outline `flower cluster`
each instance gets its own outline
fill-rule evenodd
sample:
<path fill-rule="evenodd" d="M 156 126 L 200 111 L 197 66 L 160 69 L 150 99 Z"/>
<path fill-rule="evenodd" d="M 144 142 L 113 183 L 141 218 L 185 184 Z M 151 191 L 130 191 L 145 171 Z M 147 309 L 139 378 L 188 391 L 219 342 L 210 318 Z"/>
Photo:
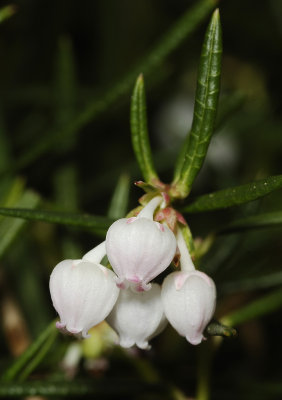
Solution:
<path fill-rule="evenodd" d="M 216 290 L 213 281 L 205 274 L 195 269 L 180 229 L 177 229 L 176 234 L 164 223 L 154 221 L 154 212 L 161 204 L 162 198 L 158 196 L 152 199 L 136 217 L 118 219 L 110 226 L 105 241 L 86 254 L 79 260 L 64 260 L 55 267 L 50 278 L 50 290 L 53 304 L 60 318 L 56 328 L 79 337 L 87 337 L 89 329 L 104 320 L 118 333 L 120 345 L 124 347 L 130 347 L 136 344 L 141 349 L 149 349 L 149 340 L 161 332 L 168 322 L 192 344 L 199 344 L 203 339 L 203 331 L 215 312 Z M 171 263 L 177 251 L 180 253 L 180 271 L 168 274 L 161 285 L 150 282 L 165 270 Z M 100 264 L 106 254 L 113 270 Z"/>

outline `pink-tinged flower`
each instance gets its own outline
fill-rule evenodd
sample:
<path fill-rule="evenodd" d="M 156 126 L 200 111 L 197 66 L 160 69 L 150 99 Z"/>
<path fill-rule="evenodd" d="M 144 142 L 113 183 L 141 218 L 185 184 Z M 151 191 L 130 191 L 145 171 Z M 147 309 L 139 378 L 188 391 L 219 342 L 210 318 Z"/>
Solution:
<path fill-rule="evenodd" d="M 105 319 L 112 309 L 117 299 L 119 291 L 115 283 L 115 274 L 110 270 L 99 264 L 105 253 L 105 244 L 104 242 L 88 253 L 82 260 L 65 260 L 59 263 L 51 273 L 49 286 L 54 307 L 59 314 L 60 320 L 55 326 L 60 329 L 80 337 L 87 337 L 88 330 Z"/>
<path fill-rule="evenodd" d="M 174 234 L 168 227 L 163 224 L 153 221 L 153 213 L 163 199 L 160 197 L 155 197 L 147 204 L 137 217 L 119 219 L 112 224 L 107 232 L 106 241 L 106 249 L 108 258 L 114 271 L 118 277 L 117 283 L 119 287 L 123 289 L 129 286 L 140 292 L 150 289 L 151 285 L 148 283 L 167 268 L 173 259 L 176 249 L 176 240 Z"/>
<path fill-rule="evenodd" d="M 110 325 L 119 335 L 119 344 L 123 347 L 128 348 L 136 344 L 140 349 L 149 349 L 150 347 L 148 343 L 149 340 L 161 332 L 165 327 L 167 323 L 163 310 L 161 299 L 161 290 L 159 285 L 153 283 L 150 291 L 140 293 L 134 292 L 131 289 L 121 290 L 117 301 L 113 309 L 107 318 L 107 321 Z"/>
<path fill-rule="evenodd" d="M 184 271 L 171 273 L 165 279 L 162 286 L 162 298 L 165 315 L 170 323 L 180 335 L 185 337 L 192 345 L 197 345 L 204 339 L 203 332 L 208 323 L 214 314 L 216 301 L 216 290 L 215 285 L 212 279 L 202 272 L 194 270 L 189 272 Z"/>

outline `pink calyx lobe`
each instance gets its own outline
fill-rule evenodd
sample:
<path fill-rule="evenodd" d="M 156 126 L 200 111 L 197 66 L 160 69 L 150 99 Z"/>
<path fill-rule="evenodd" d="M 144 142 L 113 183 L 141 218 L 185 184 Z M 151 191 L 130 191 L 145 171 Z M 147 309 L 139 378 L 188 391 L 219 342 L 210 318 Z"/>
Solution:
<path fill-rule="evenodd" d="M 173 208 L 171 207 L 167 207 L 163 209 L 162 209 L 157 212 L 155 217 L 155 221 L 158 221 L 166 223 L 169 228 L 173 231 L 175 232 L 176 228 L 177 222 L 181 223 L 183 225 L 187 225 L 187 223 L 181 213 L 180 213 Z"/>

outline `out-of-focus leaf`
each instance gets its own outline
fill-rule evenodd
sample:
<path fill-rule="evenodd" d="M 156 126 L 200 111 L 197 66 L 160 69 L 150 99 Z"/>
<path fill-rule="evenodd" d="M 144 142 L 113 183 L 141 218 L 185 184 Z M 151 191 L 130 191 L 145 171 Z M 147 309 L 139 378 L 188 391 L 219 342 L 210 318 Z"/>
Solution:
<path fill-rule="evenodd" d="M 237 110 L 241 108 L 247 96 L 243 94 L 245 93 L 239 92 L 234 92 L 234 93 L 222 95 L 219 100 L 218 112 L 216 118 L 216 124 L 215 129 L 220 129 L 221 127 L 228 118 L 234 114 Z"/>
<path fill-rule="evenodd" d="M 45 341 L 57 331 L 54 320 L 39 336 L 27 349 L 19 358 L 15 360 L 13 364 L 5 371 L 1 378 L 1 380 L 6 382 L 10 382 L 16 378 L 20 372 L 36 355 L 43 345 Z"/>
<path fill-rule="evenodd" d="M 130 117 L 132 143 L 135 155 L 144 178 L 146 183 L 152 183 L 157 180 L 158 180 L 158 176 L 154 167 L 148 134 L 145 91 L 143 75 L 141 74 L 138 78 L 135 85 L 132 96 L 131 105 L 131 119 Z"/>
<path fill-rule="evenodd" d="M 130 91 L 135 80 L 141 71 L 145 74 L 150 74 L 158 67 L 162 64 L 166 57 L 182 43 L 184 39 L 191 35 L 200 24 L 216 6 L 218 0 L 201 0 L 196 2 L 195 6 L 191 9 L 187 10 L 171 29 L 166 33 L 146 57 L 122 79 L 97 99 L 91 102 L 79 113 L 73 117 L 63 129 L 57 130 L 40 135 L 40 141 L 31 146 L 29 150 L 21 157 L 15 165 L 15 168 L 20 168 L 34 161 L 49 150 L 55 146 L 58 142 L 77 134 L 81 128 L 82 128 L 105 111 L 122 96 Z"/>
<path fill-rule="evenodd" d="M 76 212 L 79 208 L 79 191 L 78 176 L 76 168 L 73 164 L 63 166 L 59 169 L 57 171 L 54 178 L 55 203 L 59 205 L 60 209 L 70 212 Z M 73 236 L 73 232 L 69 232 L 69 234 L 67 233 L 63 236 L 61 242 L 62 250 L 62 254 L 63 258 L 70 259 L 78 259 L 82 253 L 82 250 L 79 241 Z"/>
<path fill-rule="evenodd" d="M 27 220 L 47 222 L 50 223 L 55 223 L 65 225 L 75 226 L 83 228 L 87 228 L 99 233 L 106 232 L 109 226 L 113 223 L 112 219 L 106 217 L 96 216 L 84 214 L 78 214 L 59 212 L 48 211 L 40 210 L 36 210 L 25 208 L 0 208 L 0 214 L 9 217 L 18 218 Z"/>
<path fill-rule="evenodd" d="M 4 254 L 7 249 L 18 235 L 25 224 L 25 220 L 5 218 L 0 222 L 0 258 Z M 39 201 L 39 196 L 35 193 L 31 191 L 26 191 L 22 196 L 19 201 L 15 203 L 15 206 L 20 207 L 30 207 L 30 212 L 35 211 L 31 209 L 34 208 L 38 205 Z M 0 214 L 0 215 L 9 216 L 4 213 Z M 2 208 L 2 210 L 10 210 L 8 209 Z"/>
<path fill-rule="evenodd" d="M 261 198 L 275 190 L 282 188 L 282 175 L 276 175 L 278 176 L 273 176 L 257 181 L 242 185 L 221 190 L 201 196 L 196 199 L 190 204 L 180 210 L 183 212 L 193 213 L 220 209 L 242 204 Z"/>
<path fill-rule="evenodd" d="M 262 228 L 266 228 L 278 226 L 282 224 L 282 212 L 278 211 L 279 212 L 272 212 L 245 217 L 234 221 L 229 224 L 223 228 L 219 229 L 217 233 L 230 233 L 242 230 Z"/>
<path fill-rule="evenodd" d="M 54 184 L 55 198 L 56 204 L 58 204 L 63 210 L 68 211 L 73 211 L 79 209 L 78 200 L 79 196 L 78 189 L 78 180 L 77 171 L 74 165 L 65 165 L 61 168 L 57 170 L 56 174 L 54 177 Z"/>
<path fill-rule="evenodd" d="M 19 375 L 18 379 L 19 383 L 25 381 L 28 377 L 36 368 L 43 360 L 47 354 L 50 350 L 56 339 L 58 334 L 58 330 L 53 328 L 49 333 L 49 326 L 48 329 L 48 335 L 43 344 L 42 341 L 40 347 L 36 350 L 38 350 L 35 355 L 34 353 L 33 356 L 30 361 L 25 367 Z M 44 336 L 45 338 L 45 332 L 44 334 L 43 332 Z M 53 325 L 55 325 L 54 323 L 53 321 Z"/>
<path fill-rule="evenodd" d="M 91 395 L 94 399 L 102 398 L 109 399 L 117 398 L 117 394 L 122 397 L 123 396 L 130 397 L 135 391 L 138 393 L 142 393 L 143 398 L 149 398 L 155 394 L 154 398 L 167 398 L 167 394 L 171 392 L 171 387 L 163 383 L 151 383 L 145 382 L 139 379 L 119 379 L 92 379 L 84 380 L 78 379 L 74 380 L 52 381 L 34 381 L 22 383 L 9 383 L 3 382 L 0 386 L 0 397 L 4 398 L 34 396 L 58 397 L 73 398 L 71 397 L 81 398 Z"/>
<path fill-rule="evenodd" d="M 24 183 L 23 179 L 19 178 L 16 178 L 16 179 L 9 183 L 9 187 L 2 198 L 1 199 L 1 206 L 4 207 L 10 207 L 14 205 L 20 199 L 23 194 L 24 187 Z"/>
<path fill-rule="evenodd" d="M 7 5 L 9 6 L 2 7 L 0 10 L 0 24 L 7 19 L 14 15 L 17 10 L 16 6 L 14 5 Z"/>
<path fill-rule="evenodd" d="M 129 175 L 125 173 L 121 175 L 115 188 L 114 194 L 113 194 L 107 216 L 114 219 L 122 218 L 126 215 L 128 203 L 129 191 L 129 185 L 130 181 L 129 179 Z"/>
<path fill-rule="evenodd" d="M 264 315 L 268 314 L 282 307 L 282 290 L 281 288 L 271 293 L 266 295 L 235 311 L 221 319 L 222 323 L 227 325 L 236 326 L 254 318 L 260 317 Z"/>
<path fill-rule="evenodd" d="M 209 144 L 214 128 L 218 102 L 220 82 L 222 45 L 220 19 L 218 10 L 216 10 L 213 15 L 210 23 L 206 32 L 202 50 L 199 68 L 195 101 L 193 121 L 191 130 L 187 137 L 181 150 L 175 167 L 174 180 L 175 193 L 177 197 L 186 197 L 189 193 L 194 180 L 198 173 L 202 165 L 208 149 Z"/>
<path fill-rule="evenodd" d="M 241 291 L 247 291 L 260 289 L 264 289 L 276 286 L 282 285 L 282 271 L 277 272 L 271 272 L 267 274 L 259 276 L 254 276 L 250 278 L 246 278 L 238 279 L 229 282 L 225 282 L 220 285 L 220 293 L 231 293 Z"/>

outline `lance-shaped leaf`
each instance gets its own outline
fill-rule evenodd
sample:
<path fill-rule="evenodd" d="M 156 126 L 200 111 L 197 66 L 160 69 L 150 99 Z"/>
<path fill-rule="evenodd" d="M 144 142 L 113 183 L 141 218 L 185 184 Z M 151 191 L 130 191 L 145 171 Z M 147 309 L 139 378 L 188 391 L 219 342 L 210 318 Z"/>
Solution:
<path fill-rule="evenodd" d="M 108 228 L 114 221 L 111 219 L 106 217 L 89 215 L 85 214 L 78 214 L 59 212 L 39 210 L 28 209 L 22 208 L 0 208 L 0 214 L 7 217 L 11 217 L 18 218 L 35 221 L 40 221 L 50 223 L 56 223 L 58 224 L 74 226 L 82 228 L 90 229 L 98 234 L 105 235 Z"/>
<path fill-rule="evenodd" d="M 218 102 L 221 70 L 221 56 L 222 52 L 221 29 L 218 9 L 213 14 L 211 21 L 206 32 L 202 50 L 199 68 L 195 101 L 193 121 L 191 130 L 185 141 L 184 145 L 180 153 L 176 164 L 173 185 L 174 183 L 173 196 L 184 198 L 189 194 L 192 185 L 202 165 L 207 152 L 212 133 L 213 133 Z"/>
<path fill-rule="evenodd" d="M 241 218 L 232 222 L 223 228 L 219 229 L 217 233 L 231 233 L 242 230 L 252 229 L 265 228 L 269 228 L 277 226 L 282 225 L 282 211 L 272 212 L 255 215 Z"/>
<path fill-rule="evenodd" d="M 282 175 L 276 175 L 278 176 L 273 176 L 257 181 L 246 184 L 217 191 L 216 192 L 204 195 L 197 198 L 190 204 L 180 210 L 183 212 L 193 213 L 207 211 L 225 208 L 242 204 L 261 198 L 275 190 L 282 188 Z"/>
<path fill-rule="evenodd" d="M 141 73 L 137 79 L 133 92 L 131 103 L 131 114 L 130 118 L 132 143 L 136 158 L 143 176 L 146 182 L 151 183 L 159 179 L 158 177 L 153 164 L 152 155 L 149 140 L 147 123 L 146 104 L 144 82 L 143 76 Z"/>

